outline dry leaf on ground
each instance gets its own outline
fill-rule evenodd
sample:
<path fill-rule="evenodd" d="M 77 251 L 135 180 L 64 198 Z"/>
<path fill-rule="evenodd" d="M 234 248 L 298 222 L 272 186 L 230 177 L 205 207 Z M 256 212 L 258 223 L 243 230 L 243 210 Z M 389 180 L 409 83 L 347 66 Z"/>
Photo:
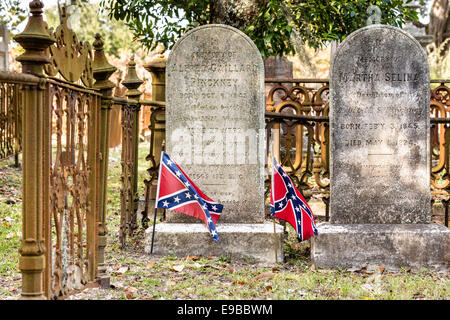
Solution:
<path fill-rule="evenodd" d="M 175 265 L 171 267 L 171 270 L 174 271 L 178 272 L 182 272 L 185 266 L 183 265 Z"/>
<path fill-rule="evenodd" d="M 268 280 L 266 279 L 271 279 L 276 275 L 272 272 L 264 272 L 260 274 L 256 277 L 257 280 L 261 280 L 263 279 Z"/>
<path fill-rule="evenodd" d="M 127 287 L 125 290 L 125 295 L 127 299 L 134 299 L 136 294 L 139 292 L 137 288 L 131 287 Z"/>

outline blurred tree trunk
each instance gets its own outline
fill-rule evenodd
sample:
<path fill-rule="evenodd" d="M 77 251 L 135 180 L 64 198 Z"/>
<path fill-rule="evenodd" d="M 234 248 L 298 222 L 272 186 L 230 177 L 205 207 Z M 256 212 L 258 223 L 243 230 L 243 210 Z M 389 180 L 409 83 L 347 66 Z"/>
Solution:
<path fill-rule="evenodd" d="M 434 0 L 431 7 L 430 18 L 430 22 L 428 26 L 428 33 L 433 35 L 436 47 L 439 47 L 446 39 L 450 37 L 450 9 L 449 0 Z M 449 46 L 447 45 L 444 51 L 447 51 Z M 442 53 L 445 54 L 445 52 Z"/>
<path fill-rule="evenodd" d="M 254 20 L 257 17 L 258 13 L 264 2 L 264 0 L 211 0 L 210 7 L 210 19 L 211 23 L 222 24 L 230 25 L 241 30 L 243 30 L 249 26 Z"/>

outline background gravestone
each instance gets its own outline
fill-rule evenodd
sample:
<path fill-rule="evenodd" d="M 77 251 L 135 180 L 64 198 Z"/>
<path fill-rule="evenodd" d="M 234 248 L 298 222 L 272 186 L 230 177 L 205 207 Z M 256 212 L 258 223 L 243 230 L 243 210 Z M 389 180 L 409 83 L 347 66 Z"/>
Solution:
<path fill-rule="evenodd" d="M 9 43 L 8 31 L 7 27 L 4 25 L 0 25 L 0 71 L 8 71 L 9 66 L 8 61 L 8 41 Z"/>
<path fill-rule="evenodd" d="M 430 194 L 429 105 L 430 101 L 429 68 L 426 53 L 413 37 L 400 29 L 382 25 L 372 25 L 356 31 L 347 37 L 338 48 L 333 58 L 330 69 L 330 222 L 318 226 L 319 235 L 313 239 L 311 254 L 313 262 L 317 267 L 363 267 L 369 265 L 381 265 L 388 268 L 411 267 L 433 267 L 448 269 L 450 232 L 447 228 L 430 222 Z"/>
<path fill-rule="evenodd" d="M 171 252 L 181 255 L 192 254 L 232 255 L 237 254 L 250 256 L 265 261 L 274 261 L 274 231 L 272 223 L 264 223 L 264 185 L 265 143 L 264 66 L 260 53 L 252 41 L 238 29 L 223 25 L 205 25 L 187 32 L 174 46 L 168 58 L 166 76 L 166 151 L 202 191 L 214 200 L 224 205 L 223 211 L 217 225 L 220 241 L 214 244 L 202 221 L 174 211 L 166 211 L 167 223 L 157 225 L 155 236 L 155 246 L 160 253 Z M 282 261 L 282 227 L 277 226 L 278 248 L 277 259 Z"/>

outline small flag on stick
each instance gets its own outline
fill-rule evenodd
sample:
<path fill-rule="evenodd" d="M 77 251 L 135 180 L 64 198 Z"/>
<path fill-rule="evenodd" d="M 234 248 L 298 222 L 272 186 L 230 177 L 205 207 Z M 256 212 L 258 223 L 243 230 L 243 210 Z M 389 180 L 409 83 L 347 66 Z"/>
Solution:
<path fill-rule="evenodd" d="M 197 218 L 204 221 L 213 240 L 219 242 L 219 236 L 216 229 L 215 224 L 218 220 L 224 206 L 214 201 L 207 196 L 195 185 L 178 165 L 163 151 L 161 157 L 157 193 L 155 203 L 155 209 L 160 208 L 177 211 Z"/>
<path fill-rule="evenodd" d="M 272 158 L 272 179 L 271 186 L 270 207 L 271 215 L 282 220 L 285 220 L 293 226 L 297 233 L 297 237 L 300 242 L 308 239 L 314 235 L 318 234 L 313 214 L 311 209 L 302 195 L 295 187 L 290 178 L 280 165 L 277 162 L 273 156 Z"/>

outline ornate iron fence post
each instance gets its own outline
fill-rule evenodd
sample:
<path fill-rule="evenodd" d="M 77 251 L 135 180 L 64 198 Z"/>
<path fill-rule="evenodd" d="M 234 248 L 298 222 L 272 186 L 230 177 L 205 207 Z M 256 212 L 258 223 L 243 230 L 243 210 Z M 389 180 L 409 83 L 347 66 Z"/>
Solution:
<path fill-rule="evenodd" d="M 108 62 L 103 50 L 104 44 L 99 33 L 95 35 L 96 39 L 93 44 L 95 50 L 94 54 L 93 69 L 93 73 L 95 80 L 94 88 L 99 90 L 102 95 L 101 102 L 100 127 L 100 154 L 101 152 L 99 183 L 100 187 L 98 221 L 98 250 L 97 254 L 98 270 L 98 281 L 103 288 L 109 288 L 109 277 L 106 272 L 104 253 L 106 242 L 107 227 L 106 226 L 106 201 L 108 168 L 109 150 L 110 112 L 112 104 L 112 91 L 115 85 L 109 78 L 117 69 Z"/>
<path fill-rule="evenodd" d="M 38 0 L 34 0 L 29 3 L 31 15 L 23 32 L 13 38 L 25 49 L 25 53 L 16 59 L 22 64 L 22 72 L 35 75 L 39 77 L 38 85 L 24 85 L 23 94 L 23 161 L 23 174 L 22 195 L 23 199 L 22 218 L 22 243 L 20 248 L 19 267 L 22 273 L 22 299 L 44 299 L 43 275 L 46 263 L 45 255 L 45 234 L 49 231 L 45 229 L 45 216 L 48 212 L 49 196 L 49 158 L 48 133 L 50 129 L 47 121 L 48 113 L 45 93 L 47 92 L 44 71 L 44 65 L 50 62 L 46 54 L 46 49 L 55 42 L 54 38 L 48 33 L 42 16 L 43 10 L 43 2 Z"/>
<path fill-rule="evenodd" d="M 145 207 L 142 220 L 143 226 L 146 227 L 148 220 L 148 208 L 151 200 L 154 200 L 156 196 L 157 181 L 159 166 L 159 162 L 165 139 L 165 85 L 166 65 L 167 59 L 161 54 L 151 62 L 145 65 L 144 68 L 152 74 L 152 101 L 148 102 L 151 107 L 150 123 L 149 128 L 151 132 L 150 151 L 145 160 L 150 161 L 150 167 L 147 169 L 150 179 L 145 181 Z"/>
<path fill-rule="evenodd" d="M 127 228 L 129 236 L 132 236 L 137 227 L 137 218 L 138 200 L 139 200 L 137 188 L 138 168 L 139 123 L 139 113 L 140 109 L 139 98 L 142 94 L 138 89 L 143 82 L 137 75 L 136 70 L 136 65 L 133 54 L 129 63 L 126 76 L 122 83 L 127 89 L 125 95 L 129 100 L 128 104 L 123 106 L 123 124 L 122 128 L 123 141 L 122 148 L 129 151 L 123 152 L 124 158 L 122 159 L 123 163 L 123 167 L 122 175 L 123 179 L 127 179 L 129 183 L 124 190 L 124 197 L 128 196 L 127 200 L 122 204 L 124 207 L 122 219 L 123 224 L 121 227 L 122 248 L 125 243 L 125 234 Z"/>

